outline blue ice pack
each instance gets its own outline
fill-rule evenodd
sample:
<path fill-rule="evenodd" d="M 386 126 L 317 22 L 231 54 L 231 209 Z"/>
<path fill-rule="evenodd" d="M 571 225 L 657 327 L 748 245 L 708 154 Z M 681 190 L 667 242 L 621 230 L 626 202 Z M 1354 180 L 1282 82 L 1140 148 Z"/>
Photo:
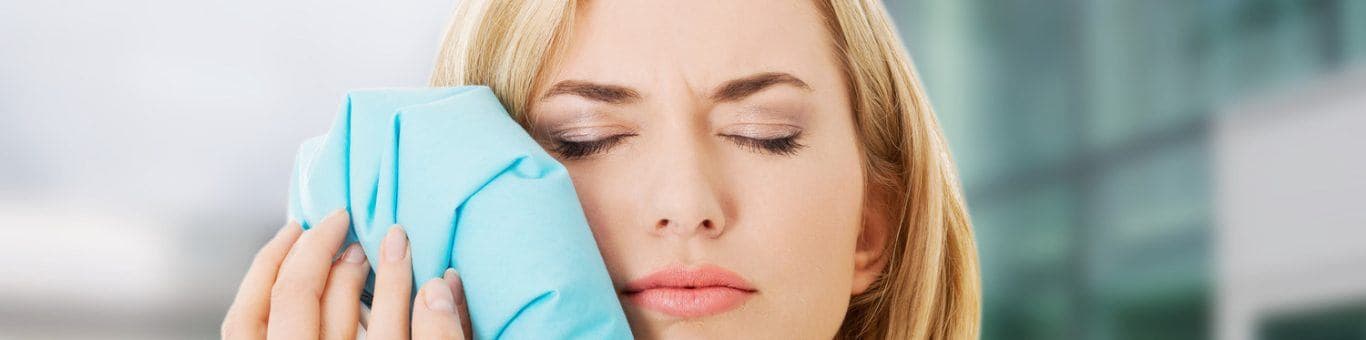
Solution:
<path fill-rule="evenodd" d="M 391 225 L 401 224 L 410 238 L 415 287 L 442 274 L 446 268 L 455 268 L 462 278 L 475 337 L 479 339 L 563 339 L 567 338 L 630 339 L 631 333 L 614 288 L 565 168 L 551 157 L 509 115 L 489 88 L 482 86 L 351 91 L 340 114 L 326 134 L 306 141 L 300 148 L 291 185 L 289 215 L 307 229 L 338 208 L 348 208 L 353 226 L 347 242 L 359 242 L 373 264 L 379 256 L 380 243 Z"/>

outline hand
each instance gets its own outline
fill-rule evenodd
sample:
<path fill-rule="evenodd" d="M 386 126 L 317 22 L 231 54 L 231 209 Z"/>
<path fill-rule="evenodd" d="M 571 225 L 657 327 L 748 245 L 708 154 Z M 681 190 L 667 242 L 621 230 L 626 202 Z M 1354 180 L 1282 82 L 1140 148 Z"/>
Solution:
<path fill-rule="evenodd" d="M 241 284 L 237 295 L 222 324 L 221 336 L 225 339 L 354 339 L 357 335 L 360 312 L 360 298 L 370 267 L 365 255 L 358 245 L 352 244 L 339 256 L 334 256 L 345 239 L 350 225 L 348 214 L 340 209 L 306 232 L 295 222 L 288 223 L 259 251 Z M 424 284 L 412 304 L 411 324 L 409 318 L 412 277 L 411 258 L 406 234 L 400 226 L 393 226 L 385 237 L 380 252 L 382 259 L 376 272 L 375 289 L 366 334 L 371 339 L 444 339 L 469 339 L 471 330 L 460 278 L 449 268 L 443 278 L 432 279 Z"/>

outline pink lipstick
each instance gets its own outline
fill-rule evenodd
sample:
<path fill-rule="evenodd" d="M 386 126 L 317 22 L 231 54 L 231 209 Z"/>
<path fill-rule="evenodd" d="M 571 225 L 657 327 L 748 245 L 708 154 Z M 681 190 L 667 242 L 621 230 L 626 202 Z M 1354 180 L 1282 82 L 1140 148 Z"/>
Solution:
<path fill-rule="evenodd" d="M 736 308 L 758 292 L 749 283 L 735 273 L 716 266 L 705 266 L 697 268 L 688 268 L 680 266 L 671 266 L 625 284 L 623 293 L 631 303 L 644 308 L 654 310 L 682 318 L 694 318 L 723 313 Z"/>

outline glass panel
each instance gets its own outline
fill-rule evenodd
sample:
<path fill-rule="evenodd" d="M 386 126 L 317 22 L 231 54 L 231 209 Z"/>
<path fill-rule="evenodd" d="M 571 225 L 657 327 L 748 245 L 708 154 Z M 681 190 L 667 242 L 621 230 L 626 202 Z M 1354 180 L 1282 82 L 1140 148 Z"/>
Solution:
<path fill-rule="evenodd" d="M 985 296 L 984 339 L 1078 338 L 1095 339 L 1207 339 L 1211 296 L 1211 191 L 1209 139 L 1211 115 L 1223 104 L 1292 86 L 1335 69 L 1360 66 L 1366 55 L 1366 2 L 1345 0 L 1236 0 L 1071 1 L 914 0 L 887 1 L 936 107 L 962 172 L 981 247 Z"/>

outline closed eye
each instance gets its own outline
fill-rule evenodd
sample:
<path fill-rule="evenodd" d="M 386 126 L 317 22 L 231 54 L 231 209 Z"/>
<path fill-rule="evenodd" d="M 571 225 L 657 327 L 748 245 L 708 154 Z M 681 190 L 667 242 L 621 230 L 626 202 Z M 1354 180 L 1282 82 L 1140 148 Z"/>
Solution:
<path fill-rule="evenodd" d="M 788 136 L 773 138 L 756 138 L 737 135 L 720 135 L 742 147 L 752 151 L 776 155 L 788 156 L 796 153 L 806 146 L 797 142 L 801 134 L 797 133 Z"/>
<path fill-rule="evenodd" d="M 606 151 L 626 140 L 624 138 L 636 136 L 636 134 L 621 134 L 595 140 L 583 141 L 556 140 L 553 151 L 567 160 L 574 160 L 586 158 Z"/>
<path fill-rule="evenodd" d="M 747 150 L 766 154 L 786 156 L 795 154 L 806 146 L 798 142 L 801 134 L 797 133 L 787 136 L 772 138 L 757 138 L 738 135 L 723 134 L 719 135 Z M 637 134 L 619 134 L 595 140 L 581 141 L 556 140 L 553 151 L 567 160 L 579 160 L 603 153 L 623 142 L 627 138 L 637 136 Z"/>

